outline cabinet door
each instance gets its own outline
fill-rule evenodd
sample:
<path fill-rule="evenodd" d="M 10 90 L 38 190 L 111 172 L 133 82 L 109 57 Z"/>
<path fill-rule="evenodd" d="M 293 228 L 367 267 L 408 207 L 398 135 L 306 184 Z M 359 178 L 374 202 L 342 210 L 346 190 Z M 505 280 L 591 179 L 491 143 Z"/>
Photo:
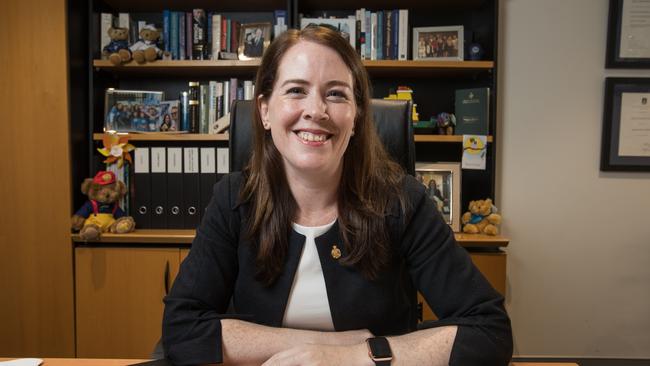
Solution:
<path fill-rule="evenodd" d="M 507 257 L 505 252 L 488 252 L 484 253 L 478 252 L 470 252 L 470 257 L 475 265 L 498 292 L 505 296 L 506 280 L 506 261 Z M 422 296 L 422 295 L 418 293 L 418 301 L 422 308 L 423 320 L 436 320 L 437 318 Z"/>
<path fill-rule="evenodd" d="M 179 259 L 179 249 L 119 248 L 76 248 L 75 253 L 75 268 L 77 332 L 77 357 L 94 358 L 149 358 L 153 349 L 161 335 L 163 304 L 162 300 L 171 285 L 172 280 L 178 271 Z"/>

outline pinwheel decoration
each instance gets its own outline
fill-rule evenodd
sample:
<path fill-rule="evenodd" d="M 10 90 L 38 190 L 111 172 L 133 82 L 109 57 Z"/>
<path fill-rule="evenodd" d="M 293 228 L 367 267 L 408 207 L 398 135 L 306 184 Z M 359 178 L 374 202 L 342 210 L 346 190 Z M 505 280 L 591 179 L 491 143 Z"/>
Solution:
<path fill-rule="evenodd" d="M 97 149 L 101 154 L 107 158 L 103 161 L 107 166 L 116 162 L 120 169 L 123 165 L 125 160 L 132 164 L 132 159 L 129 152 L 134 150 L 136 147 L 128 143 L 128 136 L 121 136 L 114 134 L 105 133 L 102 138 L 103 144 L 103 148 L 99 148 Z"/>

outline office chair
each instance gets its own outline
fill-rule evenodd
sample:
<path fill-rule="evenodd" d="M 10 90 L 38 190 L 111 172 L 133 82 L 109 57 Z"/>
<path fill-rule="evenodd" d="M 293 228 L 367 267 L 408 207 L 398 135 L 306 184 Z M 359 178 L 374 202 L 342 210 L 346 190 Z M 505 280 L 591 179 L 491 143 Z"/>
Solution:
<path fill-rule="evenodd" d="M 380 138 L 390 156 L 405 169 L 408 174 L 415 175 L 415 149 L 413 137 L 412 116 L 412 105 L 410 101 L 400 100 L 371 99 L 370 108 L 373 114 L 373 120 Z M 253 101 L 238 100 L 233 102 L 231 109 L 229 138 L 230 160 L 230 171 L 239 171 L 243 169 L 249 160 L 252 151 L 253 135 L 252 129 Z"/>

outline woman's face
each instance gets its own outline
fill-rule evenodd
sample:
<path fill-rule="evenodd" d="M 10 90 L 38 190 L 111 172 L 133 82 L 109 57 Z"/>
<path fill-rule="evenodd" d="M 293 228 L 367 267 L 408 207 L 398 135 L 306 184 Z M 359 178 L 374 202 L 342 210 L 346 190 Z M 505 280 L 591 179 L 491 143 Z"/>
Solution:
<path fill-rule="evenodd" d="M 322 174 L 329 176 L 336 174 L 342 168 L 342 158 L 353 132 L 355 118 L 357 109 L 354 97 L 353 82 L 351 71 L 335 51 L 325 46 L 306 41 L 301 41 L 287 51 L 280 62 L 271 96 L 266 99 L 260 97 L 260 113 L 265 130 L 270 130 L 274 144 L 282 156 L 287 175 Z"/>

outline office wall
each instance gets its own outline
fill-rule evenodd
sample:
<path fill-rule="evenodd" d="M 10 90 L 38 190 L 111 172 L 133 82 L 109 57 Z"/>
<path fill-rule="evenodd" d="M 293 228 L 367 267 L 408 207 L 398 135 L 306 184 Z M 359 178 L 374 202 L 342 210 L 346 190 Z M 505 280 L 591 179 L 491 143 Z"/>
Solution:
<path fill-rule="evenodd" d="M 0 200 L 2 209 L 0 213 L 0 356 L 51 357 L 74 357 L 74 335 L 72 263 L 72 251 L 69 232 L 70 193 L 69 176 L 67 57 L 65 26 L 65 0 L 2 0 L 0 4 L 0 108 L 2 119 L 0 130 Z"/>
<path fill-rule="evenodd" d="M 650 76 L 647 70 L 604 70 L 608 7 L 608 0 L 501 0 L 500 102 L 499 201 L 504 218 L 504 233 L 511 238 L 508 262 L 508 306 L 515 331 L 515 354 L 526 356 L 560 356 L 650 358 L 650 173 L 602 173 L 599 169 L 605 76 Z"/>

